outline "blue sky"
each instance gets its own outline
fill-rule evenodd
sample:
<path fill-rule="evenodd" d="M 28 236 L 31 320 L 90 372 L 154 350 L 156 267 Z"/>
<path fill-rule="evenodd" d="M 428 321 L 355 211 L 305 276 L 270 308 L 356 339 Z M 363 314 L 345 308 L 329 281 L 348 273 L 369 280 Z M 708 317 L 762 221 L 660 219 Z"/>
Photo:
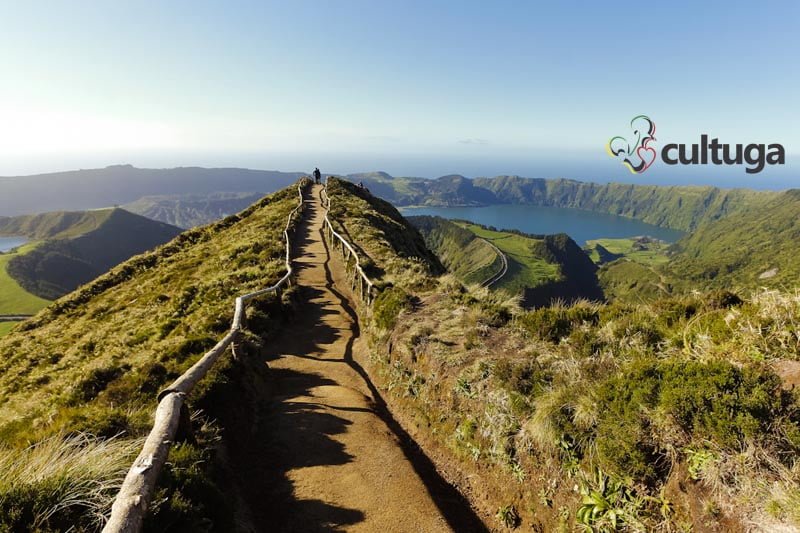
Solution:
<path fill-rule="evenodd" d="M 692 143 L 704 132 L 730 143 L 781 142 L 790 154 L 800 151 L 797 44 L 800 4 L 793 2 L 534 2 L 220 1 L 2 2 L 0 25 L 0 119 L 0 175 L 127 162 L 142 166 L 229 165 L 292 170 L 320 164 L 339 172 L 383 168 L 397 174 L 435 175 L 443 172 L 557 174 L 586 179 L 627 179 L 713 180 L 732 174 L 730 169 L 651 170 L 641 176 L 630 176 L 602 148 L 610 136 L 624 133 L 630 118 L 644 112 L 658 124 L 657 140 Z M 784 170 L 767 169 L 756 179 L 789 180 L 794 168 L 791 155 Z"/>

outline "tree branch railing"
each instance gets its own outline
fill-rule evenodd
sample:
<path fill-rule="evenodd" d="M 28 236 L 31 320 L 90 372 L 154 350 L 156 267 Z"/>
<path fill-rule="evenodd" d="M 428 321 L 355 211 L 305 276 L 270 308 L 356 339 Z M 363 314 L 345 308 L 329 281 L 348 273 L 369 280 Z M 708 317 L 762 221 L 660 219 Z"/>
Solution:
<path fill-rule="evenodd" d="M 232 345 L 234 358 L 238 356 L 236 346 L 246 322 L 246 305 L 249 301 L 269 293 L 280 294 L 281 288 L 290 282 L 293 271 L 291 260 L 291 245 L 289 233 L 293 219 L 303 205 L 303 189 L 305 182 L 298 185 L 299 203 L 290 214 L 283 232 L 286 245 L 285 265 L 286 273 L 277 283 L 267 288 L 240 296 L 235 299 L 235 310 L 230 331 L 207 353 L 166 389 L 159 393 L 154 423 L 140 453 L 129 470 L 112 506 L 111 515 L 103 530 L 104 533 L 138 533 L 141 529 L 161 471 L 166 461 L 170 447 L 176 436 L 182 423 L 188 416 L 186 398 L 224 352 Z"/>
<path fill-rule="evenodd" d="M 341 243 L 342 256 L 345 262 L 345 272 L 347 269 L 351 256 L 354 260 L 354 278 L 352 283 L 357 289 L 359 295 L 368 307 L 372 303 L 376 290 L 375 284 L 369 278 L 363 269 L 358 254 L 354 248 L 342 235 L 335 231 L 329 216 L 331 204 L 331 199 L 327 192 L 327 182 L 321 192 L 321 198 L 322 204 L 325 209 L 324 228 L 327 232 L 330 242 L 334 245 L 337 241 Z"/>

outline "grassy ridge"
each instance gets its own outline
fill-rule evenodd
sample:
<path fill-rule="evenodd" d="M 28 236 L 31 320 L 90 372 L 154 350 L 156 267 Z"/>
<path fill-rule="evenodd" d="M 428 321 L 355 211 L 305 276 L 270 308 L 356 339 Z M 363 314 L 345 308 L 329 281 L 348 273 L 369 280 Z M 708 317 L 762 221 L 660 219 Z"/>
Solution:
<path fill-rule="evenodd" d="M 434 251 L 449 271 L 465 284 L 480 284 L 499 272 L 502 267 L 502 260 L 494 249 L 483 239 L 477 237 L 475 233 L 454 223 L 438 217 L 419 216 L 407 218 L 411 223 L 420 230 L 429 248 Z"/>
<path fill-rule="evenodd" d="M 493 286 L 515 293 L 520 293 L 525 289 L 561 279 L 561 274 L 558 264 L 550 262 L 536 251 L 541 248 L 544 239 L 536 239 L 526 236 L 491 230 L 475 224 L 456 222 L 456 224 L 468 230 L 477 236 L 487 240 L 499 248 L 506 256 L 509 262 L 507 274 Z"/>
<path fill-rule="evenodd" d="M 800 264 L 797 260 L 797 244 L 800 240 L 800 222 L 797 215 L 800 210 L 800 190 L 791 190 L 783 193 L 764 206 L 751 208 L 742 213 L 703 225 L 676 244 L 676 257 L 667 267 L 666 272 L 688 284 L 720 288 L 745 289 L 762 286 L 774 288 L 797 287 L 800 283 Z"/>
<path fill-rule="evenodd" d="M 98 209 L 100 210 L 69 212 L 56 212 L 7 218 L 0 218 L 0 235 L 22 235 L 32 239 L 38 240 L 75 237 L 95 230 L 102 226 L 113 213 L 113 209 Z"/>
<path fill-rule="evenodd" d="M 437 253 L 452 274 L 464 284 L 481 283 L 502 271 L 502 262 L 497 252 L 485 243 L 491 243 L 505 256 L 508 266 L 506 273 L 491 286 L 492 290 L 500 290 L 513 296 L 521 296 L 523 304 L 528 307 L 539 307 L 557 300 L 572 301 L 578 298 L 602 300 L 604 296 L 597 283 L 596 268 L 589 258 L 566 234 L 548 235 L 534 235 L 508 230 L 499 230 L 465 221 L 453 221 L 435 217 L 411 217 L 412 223 L 420 229 L 429 247 Z"/>
<path fill-rule="evenodd" d="M 34 248 L 28 248 L 10 259 L 7 266 L 7 273 L 28 292 L 41 298 L 52 300 L 61 296 L 90 281 L 124 260 L 164 243 L 176 236 L 182 230 L 167 224 L 156 222 L 120 209 L 112 209 L 83 213 L 52 213 L 30 217 L 21 217 L 12 220 L 25 220 L 24 224 L 16 225 L 20 229 L 26 229 L 28 236 L 39 236 L 47 239 Z"/>
<path fill-rule="evenodd" d="M 298 205 L 297 188 L 291 187 L 267 197 L 247 210 L 210 226 L 188 231 L 156 250 L 127 261 L 91 283 L 57 301 L 0 340 L 0 444 L 18 452 L 30 443 L 84 432 L 105 439 L 122 434 L 121 440 L 137 439 L 149 431 L 157 392 L 191 365 L 229 330 L 235 296 L 274 284 L 285 272 L 282 232 L 290 212 Z M 176 527 L 194 531 L 213 518 L 221 529 L 231 527 L 228 503 L 206 476 L 213 463 L 214 420 L 196 421 L 198 443 L 177 445 L 170 453 L 171 467 L 164 473 L 151 518 L 151 527 Z M 16 529 L 30 525 L 29 517 L 47 501 L 48 487 L 35 479 L 19 478 L 15 485 L 23 494 L 0 493 L 0 528 Z M 211 411 L 224 402 L 217 391 L 227 383 L 230 361 L 224 357 L 188 399 L 190 405 Z M 267 335 L 282 318 L 283 303 L 267 297 L 253 304 L 249 323 L 261 335 Z M 65 529 L 70 525 L 90 530 L 96 527 L 79 502 L 74 502 L 48 518 L 42 528 Z M 113 491 L 96 496 L 109 499 Z"/>
<path fill-rule="evenodd" d="M 576 208 L 635 218 L 652 224 L 690 232 L 704 223 L 737 213 L 751 207 L 762 207 L 779 194 L 774 192 L 764 192 L 741 189 L 721 189 L 713 187 L 636 185 L 615 183 L 603 184 L 562 179 L 534 179 L 514 176 L 468 179 L 461 176 L 446 176 L 433 180 L 391 177 L 383 172 L 350 176 L 355 181 L 362 181 L 377 195 L 387 199 L 398 205 L 420 205 L 443 206 L 482 205 L 507 203 Z"/>
<path fill-rule="evenodd" d="M 459 483 L 487 497 L 475 502 L 497 521 L 493 526 L 530 528 L 540 531 L 563 530 L 731 531 L 754 527 L 769 531 L 800 526 L 800 479 L 793 461 L 800 449 L 800 403 L 775 370 L 800 359 L 794 325 L 800 321 L 800 295 L 757 291 L 745 301 L 727 292 L 663 298 L 647 304 L 578 304 L 523 311 L 482 292 L 470 294 L 451 276 L 434 280 L 422 269 L 414 277 L 400 278 L 376 300 L 372 315 L 362 317 L 371 340 L 371 374 L 377 376 L 395 413 L 420 442 L 439 451 L 439 466 Z M 352 234 L 364 250 L 373 250 L 377 269 L 400 258 L 409 236 L 379 230 Z M 337 213 L 345 227 L 366 224 L 358 211 Z M 370 201 L 364 217 L 383 208 Z"/>

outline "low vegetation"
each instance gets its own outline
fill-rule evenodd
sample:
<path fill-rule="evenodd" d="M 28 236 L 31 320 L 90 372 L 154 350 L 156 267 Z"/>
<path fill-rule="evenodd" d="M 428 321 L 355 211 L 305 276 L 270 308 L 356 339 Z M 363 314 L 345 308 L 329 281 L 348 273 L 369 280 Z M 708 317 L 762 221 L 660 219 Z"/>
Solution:
<path fill-rule="evenodd" d="M 34 314 L 48 305 L 50 301 L 32 294 L 23 288 L 8 272 L 8 264 L 17 257 L 25 254 L 35 249 L 38 243 L 28 243 L 15 250 L 0 254 L 0 314 L 6 315 L 17 314 Z"/>
<path fill-rule="evenodd" d="M 0 444 L 6 457 L 27 453 L 28 448 L 57 455 L 90 453 L 93 445 L 118 450 L 119 463 L 98 463 L 90 478 L 103 480 L 102 497 L 95 498 L 95 486 L 82 483 L 86 474 L 69 469 L 57 480 L 67 488 L 55 492 L 38 486 L 37 473 L 21 468 L 5 471 L 0 487 L 0 503 L 15 511 L 0 512 L 0 530 L 13 530 L 34 511 L 41 531 L 60 530 L 78 512 L 71 502 L 77 498 L 88 501 L 86 509 L 106 509 L 108 494 L 121 481 L 120 472 L 130 465 L 131 452 L 150 429 L 157 393 L 192 364 L 229 330 L 235 296 L 274 284 L 285 273 L 283 231 L 288 215 L 299 203 L 295 186 L 270 195 L 244 211 L 209 226 L 191 230 L 153 251 L 134 258 L 56 302 L 0 339 Z M 211 520 L 222 530 L 232 526 L 231 501 L 220 496 L 216 484 L 216 452 L 219 442 L 214 410 L 225 404 L 226 386 L 238 368 L 225 356 L 193 393 L 188 404 L 206 413 L 193 421 L 194 435 L 172 451 L 150 519 L 152 529 L 203 530 Z M 268 296 L 253 304 L 251 324 L 257 324 L 259 333 L 267 336 L 280 321 L 291 298 L 291 290 L 280 300 Z M 75 521 L 75 525 L 90 531 L 98 524 Z"/>
<path fill-rule="evenodd" d="M 500 527 L 542 530 L 719 531 L 800 527 L 794 506 L 800 498 L 800 404 L 792 386 L 797 378 L 785 371 L 800 361 L 800 294 L 763 290 L 737 294 L 722 291 L 657 297 L 648 302 L 578 303 L 527 310 L 484 289 L 467 289 L 452 275 L 434 277 L 435 265 L 400 274 L 394 266 L 412 235 L 376 229 L 351 235 L 377 271 L 395 273 L 392 291 L 377 299 L 371 313 L 362 310 L 373 350 L 370 365 L 396 415 L 426 449 L 437 451 L 438 466 L 460 485 L 488 498 L 478 501 L 486 518 Z M 363 196 L 364 210 L 336 212 L 337 221 L 345 227 L 358 227 L 377 214 L 394 219 L 393 208 Z M 334 202 L 348 203 L 349 188 L 337 185 Z"/>

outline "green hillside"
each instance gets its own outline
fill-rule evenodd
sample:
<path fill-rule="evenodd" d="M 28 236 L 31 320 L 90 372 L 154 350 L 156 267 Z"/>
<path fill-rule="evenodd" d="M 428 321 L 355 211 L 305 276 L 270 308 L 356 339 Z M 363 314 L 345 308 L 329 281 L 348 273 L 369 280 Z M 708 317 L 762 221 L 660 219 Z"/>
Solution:
<path fill-rule="evenodd" d="M 283 231 L 289 214 L 298 204 L 297 188 L 291 187 L 267 197 L 246 210 L 210 226 L 187 231 L 161 247 L 127 261 L 87 285 L 58 300 L 0 340 L 0 464 L 8 465 L 8 457 L 15 457 L 29 465 L 46 464 L 50 461 L 78 465 L 71 470 L 55 467 L 38 477 L 35 470 L 13 470 L 0 480 L 0 530 L 26 530 L 35 515 L 53 507 L 60 510 L 41 523 L 40 530 L 97 530 L 97 516 L 107 512 L 119 481 L 141 446 L 140 438 L 150 430 L 157 392 L 190 366 L 229 330 L 235 296 L 274 284 L 285 273 Z M 196 531 L 213 520 L 219 530 L 232 529 L 231 501 L 224 498 L 210 477 L 220 427 L 203 418 L 195 421 L 195 441 L 174 447 L 148 522 L 150 528 Z M 225 358 L 193 393 L 188 403 L 210 418 L 225 408 L 223 391 L 235 373 Z M 283 316 L 281 301 L 265 297 L 249 312 L 250 324 L 266 335 Z M 261 370 L 253 368 L 238 382 L 234 392 L 238 414 L 246 408 L 244 383 Z M 66 437 L 80 433 L 106 439 L 74 447 Z M 104 459 L 87 464 L 99 445 Z M 109 219 L 133 217 L 125 212 L 114 212 Z"/>
<path fill-rule="evenodd" d="M 636 262 L 649 265 L 663 264 L 669 261 L 668 244 L 660 240 L 645 236 L 617 239 L 601 239 L 589 240 L 584 248 L 594 262 L 598 264 L 608 263 L 623 257 Z"/>
<path fill-rule="evenodd" d="M 687 287 L 700 286 L 716 288 L 748 289 L 757 287 L 792 288 L 800 285 L 800 264 L 797 260 L 797 248 L 800 241 L 800 190 L 790 190 L 779 195 L 763 206 L 753 207 L 735 215 L 702 225 L 675 245 L 676 257 L 666 266 L 666 272 L 673 277 L 682 281 Z"/>
<path fill-rule="evenodd" d="M 438 277 L 422 267 L 411 272 L 404 257 L 408 237 L 380 224 L 351 235 L 377 269 L 392 274 L 393 286 L 378 297 L 371 311 L 360 310 L 365 332 L 370 336 L 369 373 L 381 388 L 396 417 L 423 448 L 435 451 L 436 464 L 453 476 L 480 509 L 496 518 L 496 530 L 584 531 L 790 531 L 800 526 L 800 484 L 795 465 L 800 448 L 800 404 L 791 388 L 798 381 L 793 371 L 800 356 L 794 325 L 800 321 L 800 300 L 795 293 L 756 292 L 743 299 L 721 292 L 659 298 L 649 303 L 576 304 L 525 311 L 497 299 L 495 293 L 470 292 L 450 276 Z M 358 202 L 362 209 L 337 212 L 337 224 L 364 228 L 384 206 L 364 195 Z M 343 202 L 350 190 L 337 185 L 333 202 Z M 613 263 L 649 268 L 640 262 L 620 261 Z"/>
<path fill-rule="evenodd" d="M 737 213 L 747 208 L 763 206 L 778 194 L 773 192 L 762 192 L 743 189 L 721 189 L 714 187 L 638 185 L 617 183 L 601 184 L 563 179 L 536 179 L 514 176 L 468 179 L 461 176 L 445 176 L 437 179 L 407 178 L 392 177 L 384 173 L 369 173 L 347 176 L 354 181 L 361 181 L 375 194 L 401 206 L 414 205 L 447 206 L 482 205 L 510 203 L 583 209 L 634 218 L 656 225 L 689 231 L 706 222 Z"/>
<path fill-rule="evenodd" d="M 599 300 L 604 299 L 595 275 L 596 268 L 582 250 L 567 235 L 533 235 L 509 231 L 499 231 L 466 221 L 452 221 L 437 217 L 422 216 L 408 218 L 421 232 L 427 244 L 440 258 L 449 271 L 465 284 L 480 283 L 490 279 L 502 271 L 503 263 L 498 254 L 491 245 L 496 246 L 507 259 L 507 271 L 491 285 L 492 289 L 522 296 L 523 305 L 533 307 L 547 305 L 556 300 L 570 301 L 580 298 Z"/>
<path fill-rule="evenodd" d="M 475 233 L 453 222 L 439 217 L 425 216 L 406 217 L 420 232 L 424 238 L 427 246 L 439 257 L 445 267 L 463 283 L 468 284 L 481 284 L 499 272 L 503 265 L 501 258 L 486 240 L 477 237 Z"/>
<path fill-rule="evenodd" d="M 474 180 L 475 186 L 490 190 L 501 203 L 524 203 L 560 207 L 578 208 L 634 218 L 656 225 L 687 231 L 694 229 L 702 223 L 735 213 L 749 206 L 763 205 L 774 197 L 776 193 L 736 189 L 725 190 L 714 187 L 637 185 L 616 183 L 600 184 L 562 179 L 551 180 L 522 178 L 517 176 L 499 176 L 494 178 L 479 178 Z"/>
<path fill-rule="evenodd" d="M 112 213 L 113 209 L 99 209 L 101 210 L 70 212 L 56 212 L 14 217 L 6 217 L 0 218 L 0 235 L 25 236 L 32 240 L 39 240 L 75 237 L 96 230 L 106 222 Z"/>
<path fill-rule="evenodd" d="M 34 314 L 49 304 L 49 300 L 41 298 L 25 290 L 13 277 L 9 275 L 8 268 L 9 263 L 19 256 L 29 253 L 36 248 L 37 243 L 28 243 L 17 250 L 4 253 L 0 253 L 0 315 L 23 314 Z"/>
<path fill-rule="evenodd" d="M 10 332 L 14 327 L 17 323 L 15 322 L 0 322 L 0 337 L 2 337 Z"/>
<path fill-rule="evenodd" d="M 181 229 L 162 223 L 156 222 L 120 209 L 108 209 L 81 213 L 52 213 L 7 219 L 4 225 L 5 231 L 12 234 L 21 234 L 33 239 L 46 240 L 8 258 L 5 271 L 25 291 L 40 298 L 53 300 L 90 281 L 124 260 L 164 243 L 180 233 Z"/>

